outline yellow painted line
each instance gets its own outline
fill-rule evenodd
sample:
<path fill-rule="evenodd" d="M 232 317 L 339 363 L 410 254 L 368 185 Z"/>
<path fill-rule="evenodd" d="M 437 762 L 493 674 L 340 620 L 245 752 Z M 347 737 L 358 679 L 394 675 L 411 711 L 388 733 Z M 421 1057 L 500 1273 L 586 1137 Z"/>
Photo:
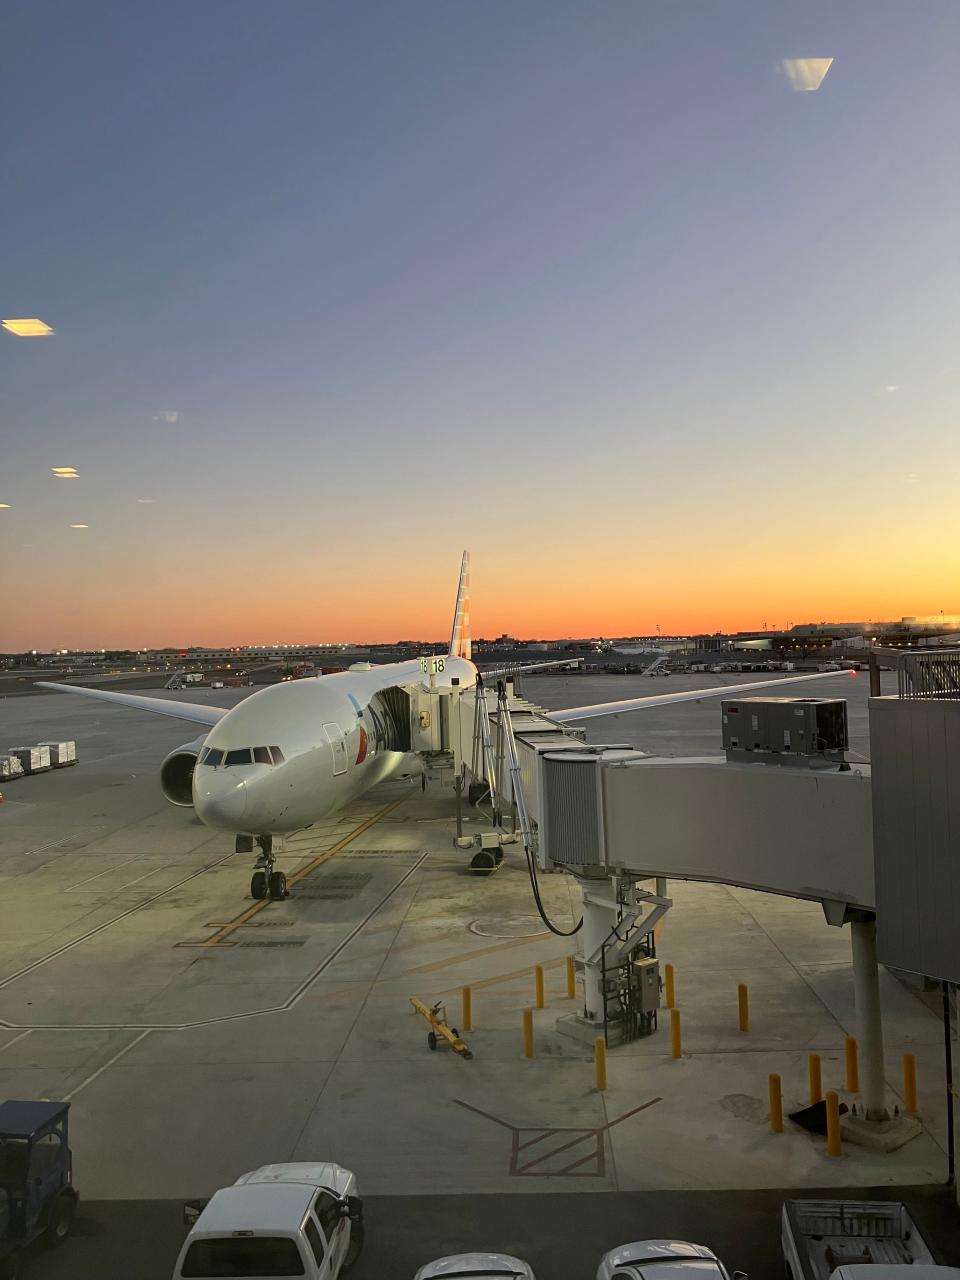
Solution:
<path fill-rule="evenodd" d="M 294 885 L 306 878 L 356 838 L 374 825 L 402 803 L 405 797 L 391 803 L 368 818 L 329 849 L 323 851 L 310 860 L 305 866 L 288 877 L 288 886 Z M 271 904 L 274 900 L 266 898 L 255 902 L 232 921 L 219 927 L 216 933 L 210 938 L 200 943 L 183 945 L 193 945 L 205 948 L 233 944 L 224 942 L 233 932 L 247 924 L 254 916 Z"/>
<path fill-rule="evenodd" d="M 538 942 L 542 943 L 544 939 L 543 933 L 526 938 L 511 939 L 501 943 L 459 954 L 445 959 L 427 963 L 413 968 L 404 972 L 403 976 L 433 972 L 445 968 L 468 962 L 476 958 L 494 954 Z"/>

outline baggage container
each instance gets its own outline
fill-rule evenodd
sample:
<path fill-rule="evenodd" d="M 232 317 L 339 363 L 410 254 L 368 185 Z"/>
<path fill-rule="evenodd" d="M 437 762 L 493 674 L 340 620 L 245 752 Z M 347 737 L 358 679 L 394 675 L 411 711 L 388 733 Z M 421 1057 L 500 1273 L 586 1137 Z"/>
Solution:
<path fill-rule="evenodd" d="M 49 748 L 51 766 L 57 768 L 77 763 L 75 740 L 66 742 L 45 742 L 38 744 L 40 748 Z"/>
<path fill-rule="evenodd" d="M 18 757 L 11 755 L 0 755 L 0 779 L 9 780 L 23 776 L 23 767 Z"/>
<path fill-rule="evenodd" d="M 9 754 L 19 759 L 25 774 L 31 774 L 48 770 L 51 766 L 50 752 L 48 747 L 36 745 L 37 746 L 19 746 L 9 748 Z"/>

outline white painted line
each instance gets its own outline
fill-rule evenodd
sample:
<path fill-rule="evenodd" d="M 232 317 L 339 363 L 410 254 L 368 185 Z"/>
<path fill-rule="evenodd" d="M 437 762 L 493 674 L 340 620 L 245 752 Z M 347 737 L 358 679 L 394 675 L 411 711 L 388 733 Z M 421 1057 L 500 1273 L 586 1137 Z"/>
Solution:
<path fill-rule="evenodd" d="M 32 1029 L 30 1029 L 20 1033 L 4 1044 L 0 1048 L 0 1053 L 2 1053 L 13 1045 L 32 1033 Z"/>
<path fill-rule="evenodd" d="M 68 835 L 49 841 L 46 843 L 25 851 L 22 856 L 31 856 L 69 842 L 73 837 Z M 88 833 L 91 837 L 104 829 L 102 826 L 90 829 Z M 86 840 L 80 847 L 81 849 L 92 841 Z"/>
<path fill-rule="evenodd" d="M 114 865 L 102 871 L 66 887 L 62 892 L 70 892 L 102 876 L 110 873 L 132 863 L 140 860 L 139 856 L 136 856 Z"/>
<path fill-rule="evenodd" d="M 1 990 L 25 975 L 41 967 L 137 912 L 178 888 L 208 871 L 231 860 L 236 854 L 230 853 L 212 863 L 204 866 L 113 917 L 92 929 L 33 961 L 0 980 Z M 0 1027 L 7 1025 L 0 1019 Z"/>
<path fill-rule="evenodd" d="M 31 1024 L 30 1030 L 142 1030 L 142 1034 L 128 1049 L 153 1030 L 184 1030 L 245 1020 L 249 1018 L 290 1011 L 297 1005 L 317 979 L 332 965 L 366 926 L 422 865 L 430 854 L 424 852 L 417 860 L 383 896 L 364 918 L 360 920 L 283 1002 L 272 1006 L 181 1023 L 97 1023 L 47 1023 Z M 165 890 L 80 938 L 43 958 L 1 982 L 0 988 L 26 973 L 129 915 L 171 890 Z M 0 1029 L 19 1030 L 23 1028 L 23 1024 L 0 1019 Z"/>
<path fill-rule="evenodd" d="M 149 871 L 132 880 L 121 885 L 115 886 L 116 890 L 121 890 L 136 884 L 145 879 L 155 874 L 163 868 L 155 867 Z"/>
<path fill-rule="evenodd" d="M 72 1090 L 64 1096 L 64 1102 L 70 1102 L 80 1092 L 97 1079 L 112 1066 L 114 1065 L 151 1033 L 149 1027 L 115 1054 L 105 1063 Z"/>

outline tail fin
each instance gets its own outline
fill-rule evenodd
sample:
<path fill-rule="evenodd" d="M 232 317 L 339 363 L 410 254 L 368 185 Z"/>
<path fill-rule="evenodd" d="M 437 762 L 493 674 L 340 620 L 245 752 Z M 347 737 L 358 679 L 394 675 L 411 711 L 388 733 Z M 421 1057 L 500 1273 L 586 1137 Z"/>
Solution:
<path fill-rule="evenodd" d="M 469 590 L 470 560 L 469 551 L 465 550 L 463 553 L 452 630 L 448 656 L 471 659 L 472 653 L 469 611 Z"/>

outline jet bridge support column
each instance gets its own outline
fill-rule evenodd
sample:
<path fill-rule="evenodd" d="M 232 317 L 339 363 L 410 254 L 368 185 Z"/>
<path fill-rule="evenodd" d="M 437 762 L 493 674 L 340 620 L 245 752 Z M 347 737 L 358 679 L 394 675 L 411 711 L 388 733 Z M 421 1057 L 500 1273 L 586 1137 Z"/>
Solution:
<path fill-rule="evenodd" d="M 587 878 L 579 868 L 577 878 L 581 886 L 583 917 L 581 966 L 584 986 L 584 1004 L 581 1018 L 561 1018 L 557 1029 L 579 1037 L 583 1030 L 607 1030 L 607 1001 L 603 984 L 624 967 L 634 964 L 637 954 L 645 947 L 655 926 L 672 904 L 665 895 L 666 881 L 657 877 L 655 893 L 639 887 L 637 873 L 622 871 Z M 652 1013 L 659 1001 L 658 995 L 654 1006 L 644 1005 L 643 1013 Z"/>
<path fill-rule="evenodd" d="M 855 1002 L 857 1019 L 863 1102 L 865 1117 L 868 1121 L 885 1121 L 889 1119 L 885 1098 L 884 1055 L 876 938 L 876 918 L 864 915 L 854 919 L 850 922 Z"/>
<path fill-rule="evenodd" d="M 582 938 L 584 997 L 584 1017 L 589 1021 L 602 1025 L 604 1014 L 600 958 L 604 944 L 617 923 L 617 910 L 615 896 L 609 877 L 594 881 L 581 880 L 583 919 Z"/>

